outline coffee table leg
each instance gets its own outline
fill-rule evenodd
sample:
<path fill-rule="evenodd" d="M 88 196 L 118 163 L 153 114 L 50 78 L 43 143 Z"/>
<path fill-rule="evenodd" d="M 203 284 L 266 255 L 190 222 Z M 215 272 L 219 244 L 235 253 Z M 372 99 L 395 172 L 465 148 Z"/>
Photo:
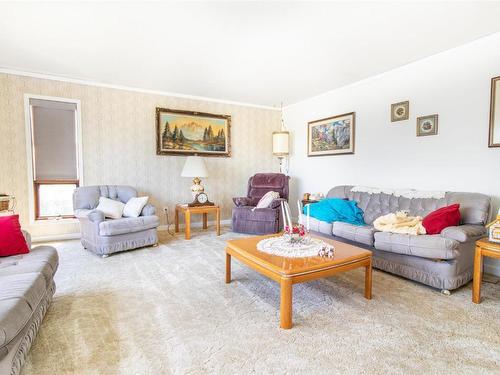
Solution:
<path fill-rule="evenodd" d="M 474 265 L 473 282 L 473 288 L 472 301 L 477 304 L 480 304 L 481 294 L 482 269 L 482 259 L 481 248 L 478 246 L 476 246 L 475 253 Z"/>
<path fill-rule="evenodd" d="M 364 295 L 366 299 L 371 299 L 372 297 L 372 261 L 370 258 L 369 264 L 365 266 L 365 291 Z"/>
<path fill-rule="evenodd" d="M 292 294 L 293 296 L 292 282 L 291 278 L 281 278 L 280 284 L 281 288 L 280 309 L 280 327 L 283 329 L 288 329 L 292 328 Z"/>
<path fill-rule="evenodd" d="M 226 277 L 225 281 L 226 283 L 230 283 L 231 281 L 231 256 L 230 254 L 226 252 L 226 272 L 225 277 Z"/>

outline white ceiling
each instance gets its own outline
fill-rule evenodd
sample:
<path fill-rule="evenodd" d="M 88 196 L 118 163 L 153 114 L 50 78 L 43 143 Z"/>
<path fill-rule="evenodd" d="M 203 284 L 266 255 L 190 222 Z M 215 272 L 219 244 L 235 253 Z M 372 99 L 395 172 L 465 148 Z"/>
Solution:
<path fill-rule="evenodd" d="M 146 89 L 272 106 L 277 106 L 282 101 L 287 105 L 474 40 L 500 30 L 500 2 L 351 2 L 328 3 L 283 2 L 167 3 L 0 3 L 0 67 Z"/>

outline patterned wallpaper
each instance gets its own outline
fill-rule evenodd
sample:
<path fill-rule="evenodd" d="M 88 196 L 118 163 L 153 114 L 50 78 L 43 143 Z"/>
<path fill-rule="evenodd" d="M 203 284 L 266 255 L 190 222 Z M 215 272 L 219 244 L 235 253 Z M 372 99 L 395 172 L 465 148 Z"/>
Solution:
<path fill-rule="evenodd" d="M 222 219 L 231 219 L 232 197 L 245 195 L 248 177 L 257 172 L 270 172 L 279 170 L 278 160 L 272 156 L 272 132 L 280 128 L 280 115 L 278 111 L 228 104 L 92 86 L 13 75 L 0 73 L 0 192 L 15 195 L 18 202 L 17 211 L 20 215 L 22 224 L 35 236 L 74 233 L 78 231 L 77 225 L 54 223 L 29 225 L 28 190 L 24 113 L 24 93 L 77 99 L 81 100 L 83 143 L 83 172 L 85 185 L 104 184 L 124 184 L 136 187 L 141 194 L 150 196 L 150 202 L 158 208 L 162 224 L 166 223 L 162 208 L 167 206 L 172 210 L 176 203 L 190 201 L 191 179 L 179 177 L 186 157 L 172 156 L 156 156 L 155 145 L 155 108 L 160 107 L 232 115 L 231 132 L 232 154 L 230 158 L 213 157 L 206 160 L 210 175 L 203 182 L 209 198 L 222 206 Z"/>

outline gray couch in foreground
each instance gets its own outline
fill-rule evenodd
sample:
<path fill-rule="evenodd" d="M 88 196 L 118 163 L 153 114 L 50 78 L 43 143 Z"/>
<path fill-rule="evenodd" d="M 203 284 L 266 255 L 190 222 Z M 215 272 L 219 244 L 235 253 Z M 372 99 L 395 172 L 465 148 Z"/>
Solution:
<path fill-rule="evenodd" d="M 328 223 L 311 218 L 310 230 L 331 236 L 337 239 L 355 243 L 373 251 L 373 267 L 446 291 L 455 289 L 467 283 L 472 279 L 475 241 L 486 234 L 486 225 L 490 212 L 490 197 L 479 193 L 447 192 L 443 199 L 424 198 L 412 198 L 398 197 L 391 194 L 380 193 L 352 192 L 352 186 L 336 186 L 328 192 L 327 197 L 354 200 L 363 211 L 366 226 L 357 226 L 341 222 Z M 401 210 L 408 210 L 411 216 L 425 216 L 436 209 L 455 203 L 460 203 L 461 225 L 445 228 L 439 235 L 408 235 L 376 231 L 371 224 L 377 217 Z"/>
<path fill-rule="evenodd" d="M 0 374 L 13 375 L 19 374 L 28 352 L 34 340 L 55 291 L 54 276 L 58 266 L 58 255 L 56 250 L 49 246 L 39 246 L 30 250 L 31 253 L 0 258 Z M 31 246 L 29 233 L 24 232 L 29 248 Z"/>
<path fill-rule="evenodd" d="M 155 214 L 155 207 L 149 204 L 144 207 L 139 217 L 135 218 L 106 219 L 101 211 L 96 210 L 101 196 L 107 198 L 116 200 L 126 203 L 131 197 L 137 197 L 137 191 L 129 186 L 103 185 L 99 186 L 89 186 L 77 188 L 73 195 L 73 205 L 75 216 L 79 219 L 81 230 L 81 241 L 84 248 L 104 257 L 117 252 L 158 244 L 157 229 L 160 220 Z"/>

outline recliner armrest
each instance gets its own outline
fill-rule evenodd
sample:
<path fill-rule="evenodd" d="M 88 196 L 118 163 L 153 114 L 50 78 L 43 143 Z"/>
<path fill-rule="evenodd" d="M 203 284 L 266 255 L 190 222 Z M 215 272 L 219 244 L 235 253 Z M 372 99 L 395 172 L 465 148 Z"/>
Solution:
<path fill-rule="evenodd" d="M 146 204 L 143 208 L 141 212 L 140 216 L 153 216 L 156 214 L 156 210 L 155 206 L 154 206 L 150 204 Z"/>
<path fill-rule="evenodd" d="M 479 237 L 483 236 L 486 232 L 486 227 L 479 225 L 472 225 L 466 224 L 468 225 L 452 226 L 448 227 L 442 230 L 440 234 L 442 238 L 443 237 L 455 240 L 461 242 L 467 242 L 472 240 L 476 240 Z"/>
<path fill-rule="evenodd" d="M 247 197 L 237 197 L 233 198 L 233 201 L 237 207 L 244 206 L 254 206 L 252 199 Z"/>
<path fill-rule="evenodd" d="M 275 209 L 280 207 L 281 203 L 282 202 L 286 202 L 287 200 L 283 198 L 277 198 L 272 201 L 268 208 L 270 208 Z"/>

